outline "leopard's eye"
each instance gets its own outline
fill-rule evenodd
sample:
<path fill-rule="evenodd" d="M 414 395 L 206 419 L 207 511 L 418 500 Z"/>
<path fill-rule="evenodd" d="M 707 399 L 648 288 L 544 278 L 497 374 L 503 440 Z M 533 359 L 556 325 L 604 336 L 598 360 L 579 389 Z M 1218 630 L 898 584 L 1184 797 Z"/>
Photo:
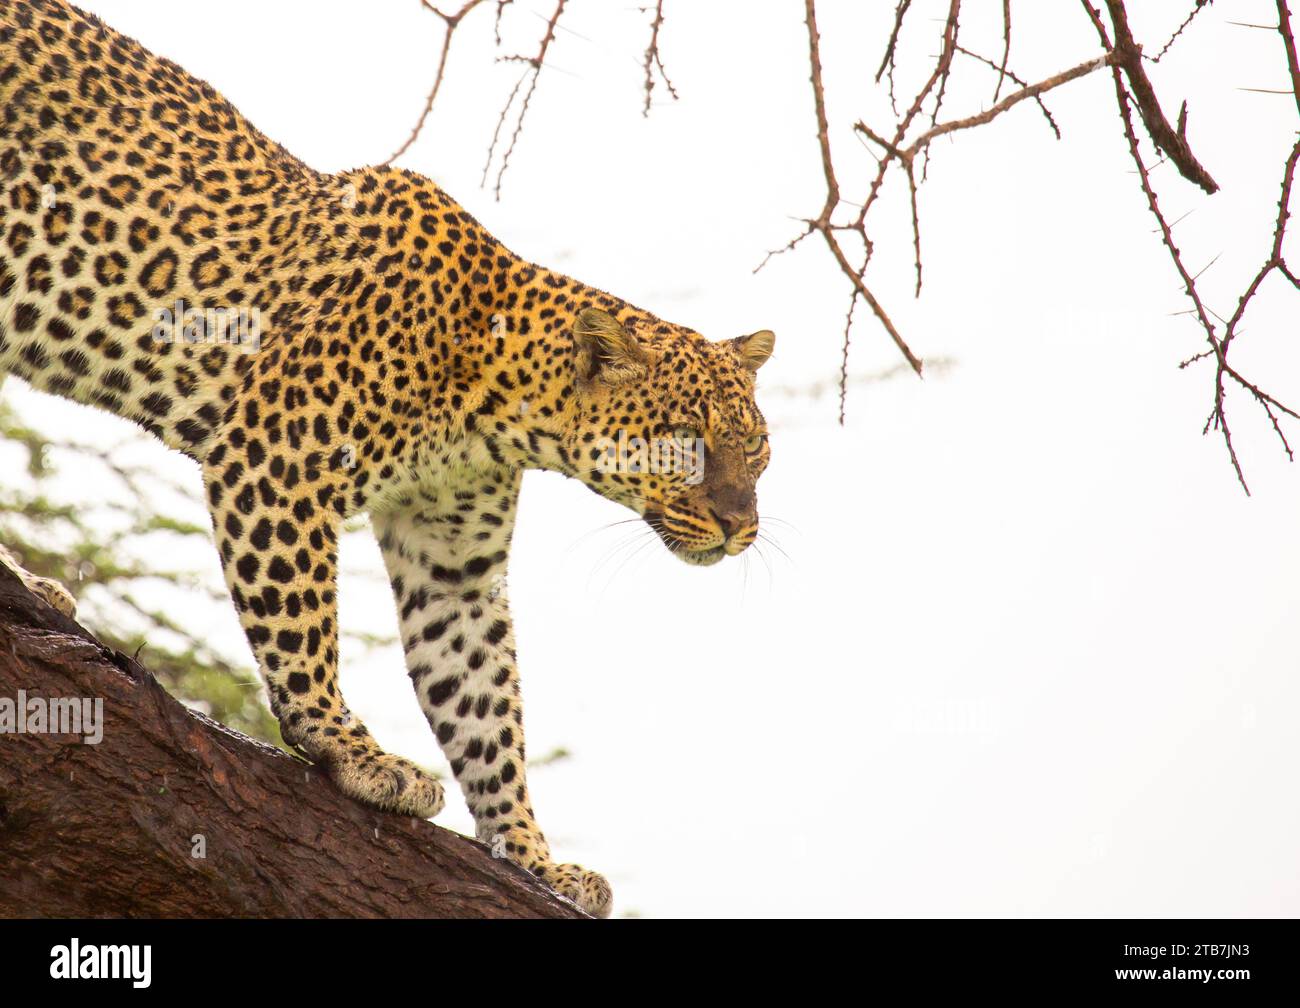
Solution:
<path fill-rule="evenodd" d="M 701 438 L 701 433 L 699 429 L 693 426 L 687 425 L 679 425 L 673 428 L 673 438 L 679 441 L 695 441 Z"/>
<path fill-rule="evenodd" d="M 765 434 L 755 434 L 748 437 L 745 441 L 744 446 L 747 453 L 756 453 L 760 451 L 768 436 Z"/>

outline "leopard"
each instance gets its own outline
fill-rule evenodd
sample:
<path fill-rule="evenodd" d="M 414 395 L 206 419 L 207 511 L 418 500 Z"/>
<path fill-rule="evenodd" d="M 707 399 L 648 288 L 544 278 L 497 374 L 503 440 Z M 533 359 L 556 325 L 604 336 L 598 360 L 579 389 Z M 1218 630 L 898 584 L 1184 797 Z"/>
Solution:
<path fill-rule="evenodd" d="M 769 429 L 756 401 L 757 372 L 775 350 L 772 330 L 712 339 L 513 253 L 429 177 L 388 164 L 322 174 L 258 131 L 211 86 L 64 0 L 0 0 L 0 375 L 131 421 L 196 463 L 226 584 L 286 744 L 325 770 L 342 794 L 380 810 L 431 819 L 445 804 L 439 776 L 381 747 L 339 692 L 338 549 L 343 523 L 363 515 L 376 536 L 394 600 L 405 663 L 415 694 L 473 817 L 477 839 L 595 917 L 609 916 L 614 894 L 604 875 L 557 860 L 537 822 L 527 784 L 522 699 L 506 575 L 523 473 L 558 472 L 631 511 L 681 562 L 706 567 L 744 552 L 759 536 L 756 483 L 770 461 Z M 692 466 L 625 460 L 610 446 L 629 442 L 676 445 Z M 28 577 L 29 584 L 66 609 L 66 594 Z"/>

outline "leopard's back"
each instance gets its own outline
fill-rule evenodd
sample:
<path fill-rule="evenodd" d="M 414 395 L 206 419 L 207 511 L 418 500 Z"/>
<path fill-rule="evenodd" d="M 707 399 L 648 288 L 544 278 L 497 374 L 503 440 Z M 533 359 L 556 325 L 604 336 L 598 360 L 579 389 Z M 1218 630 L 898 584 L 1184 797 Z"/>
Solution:
<path fill-rule="evenodd" d="M 61 0 L 0 0 L 0 371 L 19 375 L 37 387 L 132 419 L 187 453 L 199 456 L 255 362 L 253 351 L 293 330 L 308 298 L 291 289 L 309 275 L 325 241 L 311 206 L 325 197 L 326 180 L 258 132 L 210 86 Z"/>

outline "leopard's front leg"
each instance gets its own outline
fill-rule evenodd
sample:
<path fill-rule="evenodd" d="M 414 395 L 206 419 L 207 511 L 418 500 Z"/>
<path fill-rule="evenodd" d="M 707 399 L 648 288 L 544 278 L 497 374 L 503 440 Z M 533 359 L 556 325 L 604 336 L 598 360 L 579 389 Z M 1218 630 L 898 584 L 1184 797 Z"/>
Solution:
<path fill-rule="evenodd" d="M 425 818 L 438 814 L 444 804 L 442 784 L 407 760 L 384 752 L 362 722 L 350 714 L 338 687 L 337 536 L 340 521 L 330 474 L 302 466 L 266 449 L 254 438 L 217 449 L 204 467 L 204 478 L 222 565 L 241 622 L 264 677 L 283 738 L 321 765 L 344 794 L 379 808 Z"/>
<path fill-rule="evenodd" d="M 462 788 L 481 842 L 526 868 L 593 915 L 608 916 L 612 901 L 610 886 L 601 875 L 572 864 L 555 864 L 534 815 L 526 781 L 523 713 L 505 579 L 520 474 L 503 470 L 421 494 L 410 507 L 373 517 L 397 604 L 408 670 L 425 714 Z"/>

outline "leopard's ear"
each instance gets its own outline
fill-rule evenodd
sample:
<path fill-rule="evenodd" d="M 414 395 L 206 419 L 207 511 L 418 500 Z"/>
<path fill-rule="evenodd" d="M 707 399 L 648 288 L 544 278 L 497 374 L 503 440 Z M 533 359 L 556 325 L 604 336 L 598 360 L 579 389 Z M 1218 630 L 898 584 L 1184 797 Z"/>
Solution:
<path fill-rule="evenodd" d="M 634 335 L 610 314 L 597 308 L 587 308 L 578 313 L 573 326 L 577 373 L 581 382 L 588 383 L 597 381 L 612 385 L 645 377 L 647 356 Z"/>
<path fill-rule="evenodd" d="M 751 371 L 757 371 L 770 357 L 774 349 L 775 335 L 773 331 L 764 329 L 748 335 L 731 340 L 730 344 L 744 366 Z"/>

